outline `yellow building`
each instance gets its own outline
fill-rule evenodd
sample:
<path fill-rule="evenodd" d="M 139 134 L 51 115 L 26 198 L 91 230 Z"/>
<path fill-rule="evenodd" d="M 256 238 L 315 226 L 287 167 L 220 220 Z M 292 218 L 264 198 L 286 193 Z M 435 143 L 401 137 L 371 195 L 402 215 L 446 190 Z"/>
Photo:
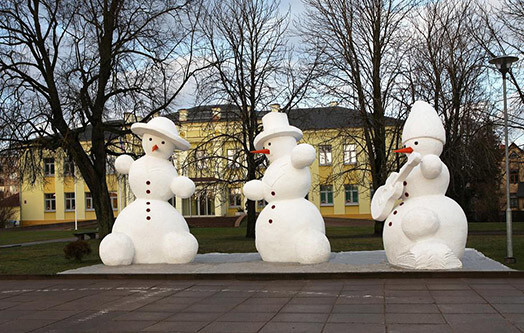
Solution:
<path fill-rule="evenodd" d="M 512 211 L 514 221 L 524 221 L 524 151 L 514 143 L 511 143 L 508 148 L 509 165 L 510 207 Z M 501 188 L 501 199 L 500 197 L 502 219 L 505 220 L 506 200 L 506 189 L 505 160 L 503 157 L 501 164 L 501 170 L 503 174 L 502 180 L 500 184 Z M 504 146 L 501 147 L 503 150 Z"/>
<path fill-rule="evenodd" d="M 179 110 L 179 112 L 168 116 L 179 125 L 181 135 L 191 143 L 191 151 L 176 153 L 176 165 L 180 171 L 194 180 L 197 186 L 197 191 L 191 199 L 176 199 L 176 206 L 180 207 L 184 216 L 230 216 L 242 214 L 245 207 L 245 200 L 241 190 L 245 177 L 242 168 L 246 158 L 241 156 L 239 143 L 234 140 L 228 140 L 226 136 L 239 136 L 242 127 L 234 105 L 212 105 Z M 333 104 L 327 107 L 293 109 L 288 113 L 290 124 L 303 130 L 304 136 L 300 143 L 309 143 L 317 149 L 317 158 L 311 167 L 312 184 L 308 199 L 316 205 L 324 216 L 370 219 L 370 198 L 371 188 L 369 174 L 365 172 L 366 156 L 361 152 L 362 140 L 362 124 L 360 116 L 356 111 Z M 257 210 L 261 210 L 266 202 L 257 202 Z M 388 124 L 393 124 L 394 119 L 387 118 Z M 274 109 L 279 108 L 277 104 L 270 106 Z M 261 111 L 259 119 L 266 113 Z"/>
<path fill-rule="evenodd" d="M 215 105 L 183 109 L 167 116 L 177 123 L 181 135 L 192 144 L 191 151 L 174 153 L 173 161 L 180 174 L 188 176 L 197 184 L 197 190 L 191 199 L 172 198 L 171 203 L 187 217 L 204 217 L 233 216 L 243 214 L 246 202 L 241 190 L 246 178 L 242 166 L 245 160 L 240 153 L 239 145 L 226 137 L 241 134 L 242 127 L 233 105 Z M 362 123 L 356 111 L 333 104 L 328 107 L 294 109 L 289 112 L 290 124 L 303 130 L 304 136 L 300 143 L 309 143 L 317 149 L 317 158 L 311 167 L 312 185 L 308 197 L 320 210 L 322 215 L 366 219 L 370 219 L 370 183 L 369 174 L 365 172 L 366 157 L 361 151 Z M 96 219 L 89 190 L 80 176 L 74 177 L 74 165 L 66 160 L 62 152 L 47 153 L 42 163 L 45 176 L 32 186 L 24 181 L 21 187 L 21 222 L 23 226 L 29 225 L 92 220 Z M 107 180 L 111 193 L 115 216 L 134 198 L 124 177 L 108 173 Z M 266 202 L 257 202 L 257 210 L 261 210 Z M 259 119 L 267 112 L 260 112 Z M 272 109 L 280 107 L 273 104 Z M 139 145 L 132 149 L 141 149 Z"/>

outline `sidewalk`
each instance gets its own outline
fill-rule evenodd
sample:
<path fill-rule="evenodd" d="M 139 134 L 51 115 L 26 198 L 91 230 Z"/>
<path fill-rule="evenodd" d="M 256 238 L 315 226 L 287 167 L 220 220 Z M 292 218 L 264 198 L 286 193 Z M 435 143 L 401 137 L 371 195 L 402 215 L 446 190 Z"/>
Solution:
<path fill-rule="evenodd" d="M 3 280 L 0 284 L 0 332 L 65 332 L 110 331 L 129 332 L 133 331 L 218 332 L 367 332 L 520 332 L 524 330 L 524 279 L 383 279 L 264 281 L 234 281 L 228 280 L 206 281 L 129 280 L 123 279 L 66 280 L 58 279 L 36 280 Z"/>

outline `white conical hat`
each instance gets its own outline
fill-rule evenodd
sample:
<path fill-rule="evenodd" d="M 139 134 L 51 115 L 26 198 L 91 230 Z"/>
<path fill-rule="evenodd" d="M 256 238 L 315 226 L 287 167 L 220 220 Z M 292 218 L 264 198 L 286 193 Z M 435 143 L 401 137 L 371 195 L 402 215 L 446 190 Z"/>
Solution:
<path fill-rule="evenodd" d="M 267 139 L 280 136 L 293 136 L 297 141 L 301 139 L 303 135 L 302 131 L 296 127 L 289 125 L 287 114 L 279 112 L 270 112 L 263 117 L 262 120 L 264 130 L 255 137 L 254 141 L 255 149 L 260 150 L 263 144 Z"/>
<path fill-rule="evenodd" d="M 446 139 L 445 130 L 441 120 L 433 107 L 425 101 L 417 101 L 412 106 L 411 111 L 404 125 L 402 136 L 402 144 L 411 139 L 428 137 L 426 138 L 433 138 L 439 140 L 445 145 Z"/>
<path fill-rule="evenodd" d="M 160 136 L 174 143 L 177 148 L 181 150 L 188 150 L 190 147 L 190 143 L 184 139 L 180 137 L 177 129 L 175 124 L 169 119 L 164 117 L 156 117 L 151 120 L 147 123 L 136 123 L 132 124 L 131 128 L 132 132 L 136 134 L 141 137 L 146 133 L 154 134 L 155 135 Z"/>

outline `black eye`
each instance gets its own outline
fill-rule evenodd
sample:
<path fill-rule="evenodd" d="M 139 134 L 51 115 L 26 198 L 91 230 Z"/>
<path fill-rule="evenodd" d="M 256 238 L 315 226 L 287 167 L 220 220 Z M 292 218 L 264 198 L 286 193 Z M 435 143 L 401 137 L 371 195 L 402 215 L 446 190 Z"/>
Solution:
<path fill-rule="evenodd" d="M 418 145 L 418 141 L 415 141 L 414 144 L 417 145 Z"/>
<path fill-rule="evenodd" d="M 163 144 L 165 144 L 165 141 L 160 142 Z"/>
<path fill-rule="evenodd" d="M 268 146 L 271 146 L 271 143 L 269 141 Z"/>
<path fill-rule="evenodd" d="M 149 138 L 149 141 L 152 141 L 152 138 Z"/>

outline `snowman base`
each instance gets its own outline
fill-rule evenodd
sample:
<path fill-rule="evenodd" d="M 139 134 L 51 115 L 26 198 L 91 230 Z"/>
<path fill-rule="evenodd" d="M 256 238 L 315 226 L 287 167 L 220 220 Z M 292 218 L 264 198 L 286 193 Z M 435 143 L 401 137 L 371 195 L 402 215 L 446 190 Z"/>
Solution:
<path fill-rule="evenodd" d="M 296 263 L 275 263 L 262 261 L 261 256 L 257 253 L 217 253 L 197 254 L 193 262 L 185 264 L 133 264 L 126 266 L 106 266 L 102 264 L 84 267 L 63 272 L 59 274 L 161 274 L 186 276 L 184 278 L 199 276 L 205 278 L 217 274 L 225 277 L 235 273 L 240 278 L 245 276 L 267 278 L 267 274 L 273 274 L 277 279 L 278 275 L 293 274 L 334 274 L 333 278 L 341 277 L 340 273 L 395 273 L 404 274 L 408 272 L 437 272 L 444 273 L 476 272 L 508 272 L 513 270 L 508 267 L 485 256 L 480 252 L 474 249 L 467 249 L 462 259 L 463 267 L 458 269 L 438 270 L 425 269 L 421 270 L 408 269 L 395 266 L 388 263 L 384 250 L 366 251 L 332 252 L 328 261 L 323 263 L 308 265 Z"/>

